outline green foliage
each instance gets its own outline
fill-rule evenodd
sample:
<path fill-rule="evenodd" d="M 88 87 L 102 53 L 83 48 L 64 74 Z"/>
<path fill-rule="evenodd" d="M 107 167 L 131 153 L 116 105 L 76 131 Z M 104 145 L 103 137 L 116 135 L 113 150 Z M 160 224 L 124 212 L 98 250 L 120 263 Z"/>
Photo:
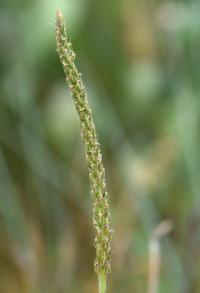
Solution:
<path fill-rule="evenodd" d="M 108 171 L 107 182 L 111 197 L 111 221 L 115 231 L 113 239 L 112 276 L 107 292 L 146 292 L 148 285 L 148 252 L 149 240 L 155 227 L 167 217 L 173 222 L 174 230 L 161 240 L 161 268 L 158 292 L 200 292 L 200 252 L 199 161 L 200 81 L 199 36 L 200 32 L 199 1 L 138 1 L 126 0 L 96 1 L 88 0 L 30 1 L 3 0 L 0 5 L 0 179 L 0 292 L 8 293 L 41 292 L 97 292 L 97 287 L 92 265 L 95 254 L 95 249 L 92 242 L 92 229 L 88 177 L 79 136 L 79 127 L 71 98 L 63 79 L 63 72 L 56 54 L 54 24 L 55 13 L 57 6 L 62 9 L 77 55 L 78 68 L 84 73 L 83 80 L 86 86 L 101 143 L 105 167 Z"/>

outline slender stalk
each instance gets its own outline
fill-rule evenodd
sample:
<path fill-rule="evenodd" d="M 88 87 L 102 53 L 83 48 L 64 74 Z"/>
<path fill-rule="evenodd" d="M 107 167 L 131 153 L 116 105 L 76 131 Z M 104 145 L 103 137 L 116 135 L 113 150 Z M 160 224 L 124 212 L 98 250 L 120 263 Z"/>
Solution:
<path fill-rule="evenodd" d="M 149 242 L 149 276 L 148 289 L 148 293 L 158 293 L 159 288 L 159 284 L 161 265 L 161 248 L 160 239 L 168 234 L 173 229 L 173 225 L 171 221 L 169 220 L 164 220 L 155 228 L 152 234 L 151 238 Z"/>
<path fill-rule="evenodd" d="M 106 285 L 107 277 L 111 271 L 111 232 L 109 222 L 110 215 L 109 210 L 108 195 L 106 187 L 105 174 L 100 147 L 98 141 L 92 114 L 91 110 L 88 103 L 87 94 L 80 74 L 75 64 L 75 54 L 72 48 L 72 44 L 69 40 L 65 29 L 64 20 L 60 10 L 58 9 L 56 19 L 56 38 L 57 50 L 66 75 L 67 82 L 72 94 L 76 110 L 79 118 L 82 138 L 84 143 L 84 147 L 89 174 L 93 204 L 93 223 L 96 233 L 94 241 L 94 245 L 96 250 L 96 255 L 94 263 L 94 271 L 98 274 L 99 284 L 99 292 L 103 293 L 106 292 Z"/>
<path fill-rule="evenodd" d="M 107 278 L 104 272 L 100 272 L 98 276 L 99 286 L 99 293 L 104 293 L 106 292 L 107 284 Z"/>

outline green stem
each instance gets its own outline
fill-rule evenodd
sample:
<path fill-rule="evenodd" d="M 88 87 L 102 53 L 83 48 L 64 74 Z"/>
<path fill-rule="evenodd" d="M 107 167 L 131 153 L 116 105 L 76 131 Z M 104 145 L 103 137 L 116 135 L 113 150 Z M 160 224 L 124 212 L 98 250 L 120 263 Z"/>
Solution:
<path fill-rule="evenodd" d="M 99 286 L 99 293 L 106 293 L 106 289 L 107 285 L 106 287 L 107 283 L 107 280 L 105 272 L 101 272 L 98 274 Z"/>

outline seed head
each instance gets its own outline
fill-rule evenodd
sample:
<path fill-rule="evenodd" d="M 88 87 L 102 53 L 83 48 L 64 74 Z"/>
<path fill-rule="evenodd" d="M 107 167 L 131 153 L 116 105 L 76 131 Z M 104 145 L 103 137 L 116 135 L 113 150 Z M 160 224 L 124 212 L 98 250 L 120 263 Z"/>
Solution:
<path fill-rule="evenodd" d="M 109 218 L 110 216 L 109 211 L 108 194 L 106 189 L 105 172 L 102 160 L 101 152 L 96 133 L 95 126 L 93 120 L 92 112 L 89 106 L 86 91 L 83 82 L 75 64 L 75 54 L 72 48 L 72 45 L 67 36 L 64 23 L 64 19 L 60 10 L 57 10 L 56 19 L 56 38 L 57 50 L 66 75 L 66 79 L 71 92 L 72 96 L 79 119 L 80 122 L 81 134 L 84 144 L 84 148 L 89 172 L 89 176 L 93 203 L 93 223 L 96 233 L 94 241 L 94 245 L 96 250 L 96 256 L 94 264 L 95 272 L 98 274 L 104 273 L 105 275 L 109 275 L 111 271 L 111 232 L 109 224 Z"/>

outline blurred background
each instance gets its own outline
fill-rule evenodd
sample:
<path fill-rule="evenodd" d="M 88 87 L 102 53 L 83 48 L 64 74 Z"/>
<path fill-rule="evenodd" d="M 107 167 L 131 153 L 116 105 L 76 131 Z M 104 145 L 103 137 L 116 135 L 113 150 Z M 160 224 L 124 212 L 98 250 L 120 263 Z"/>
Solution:
<path fill-rule="evenodd" d="M 56 9 L 61 8 L 65 18 L 67 29 L 77 55 L 77 64 L 83 75 L 94 117 L 102 149 L 110 198 L 112 227 L 115 231 L 113 240 L 112 269 L 108 292 L 165 293 L 200 293 L 200 174 L 199 170 L 200 158 L 200 99 L 200 2 L 196 0 L 185 1 L 133 0 L 60 0 L 56 1 L 38 0 L 1 0 L 0 17 L 0 293 L 32 293 L 97 292 L 97 280 L 93 270 L 94 251 L 91 215 L 91 201 L 88 175 L 79 128 L 78 120 L 56 51 L 54 26 Z"/>

